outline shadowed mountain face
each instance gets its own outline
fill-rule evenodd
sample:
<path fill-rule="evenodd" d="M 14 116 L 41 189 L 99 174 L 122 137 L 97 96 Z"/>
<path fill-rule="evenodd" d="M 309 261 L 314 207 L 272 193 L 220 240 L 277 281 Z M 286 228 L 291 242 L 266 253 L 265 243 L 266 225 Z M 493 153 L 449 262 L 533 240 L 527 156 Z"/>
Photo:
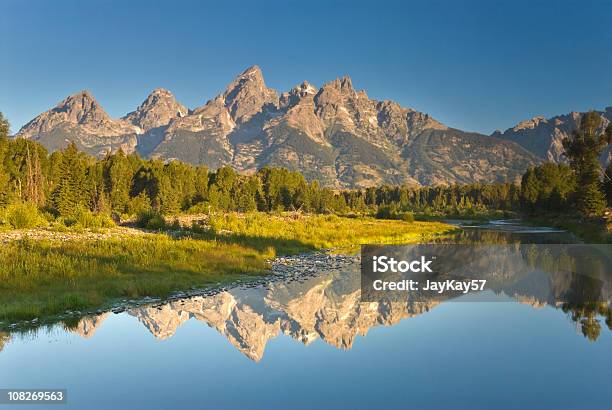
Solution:
<path fill-rule="evenodd" d="M 180 104 L 168 90 L 157 89 L 133 112 L 120 119 L 111 119 L 87 91 L 73 95 L 25 125 L 15 136 L 37 140 L 51 150 L 61 149 L 73 140 L 81 150 L 100 157 L 120 149 L 127 153 L 136 151 L 146 157 L 180 160 L 194 164 L 205 164 L 212 168 L 229 165 L 242 172 L 250 173 L 266 165 L 279 166 L 301 171 L 307 178 L 334 187 L 365 187 L 383 184 L 433 184 L 480 181 L 514 181 L 529 167 L 539 161 L 537 157 L 517 144 L 493 137 L 449 128 L 424 113 L 399 106 L 396 102 L 371 100 L 364 91 L 356 91 L 349 76 L 334 80 L 318 88 L 305 81 L 279 96 L 276 91 L 267 87 L 260 68 L 254 65 L 242 73 L 219 95 L 202 106 L 190 111 Z"/>
<path fill-rule="evenodd" d="M 562 140 L 569 137 L 573 131 L 579 127 L 581 120 L 585 113 L 577 112 L 572 112 L 568 114 L 557 116 L 547 119 L 542 116 L 538 116 L 526 121 L 522 121 L 514 127 L 503 132 L 497 131 L 491 136 L 515 142 L 544 160 L 555 162 L 566 162 L 563 153 Z M 612 107 L 608 107 L 603 111 L 599 112 L 602 118 L 602 132 L 612 120 Z M 607 164 L 611 158 L 612 152 L 607 151 L 601 161 Z"/>

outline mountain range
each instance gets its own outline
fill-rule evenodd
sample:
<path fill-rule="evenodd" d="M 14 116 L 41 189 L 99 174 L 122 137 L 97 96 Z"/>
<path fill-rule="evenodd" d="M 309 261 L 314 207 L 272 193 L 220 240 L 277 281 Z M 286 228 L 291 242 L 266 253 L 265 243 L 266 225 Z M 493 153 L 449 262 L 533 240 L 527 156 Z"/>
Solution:
<path fill-rule="evenodd" d="M 266 86 L 260 67 L 254 66 L 246 70 L 227 86 L 224 92 L 200 107 L 190 110 L 178 102 L 169 90 L 155 89 L 136 110 L 119 119 L 112 119 L 88 91 L 72 95 L 23 126 L 15 136 L 36 140 L 52 151 L 61 149 L 73 141 L 81 150 L 99 158 L 120 149 L 126 153 L 138 152 L 141 156 L 169 160 L 176 159 L 194 164 L 204 164 L 214 169 L 228 164 L 243 173 L 252 173 L 264 166 L 280 166 L 302 172 L 307 178 L 335 188 L 360 188 L 384 184 L 434 185 L 455 183 L 515 181 L 530 166 L 545 160 L 562 161 L 561 140 L 577 126 L 582 114 L 574 113 L 550 119 L 537 117 L 505 131 L 487 135 L 450 128 L 426 114 L 388 100 L 380 101 L 369 98 L 364 90 L 357 91 L 348 76 L 331 81 L 319 88 L 305 81 L 281 95 Z M 612 119 L 612 106 L 601 112 L 605 125 Z"/>

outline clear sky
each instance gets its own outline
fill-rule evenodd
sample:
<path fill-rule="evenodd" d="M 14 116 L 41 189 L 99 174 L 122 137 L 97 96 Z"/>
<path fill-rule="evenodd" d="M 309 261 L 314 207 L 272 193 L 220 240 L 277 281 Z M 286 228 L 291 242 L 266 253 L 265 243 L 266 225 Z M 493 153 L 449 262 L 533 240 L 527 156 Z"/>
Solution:
<path fill-rule="evenodd" d="M 193 109 L 222 91 L 235 76 L 250 65 L 259 64 L 268 85 L 282 92 L 306 79 L 318 86 L 344 74 L 350 75 L 356 88 L 366 90 L 371 98 L 395 100 L 401 104 L 428 113 L 449 126 L 488 133 L 513 126 L 516 122 L 538 115 L 552 116 L 575 110 L 601 109 L 612 104 L 612 1 L 519 0 L 377 1 L 265 1 L 56 1 L 0 0 L 0 108 L 11 121 L 13 132 L 36 115 L 56 105 L 63 98 L 82 89 L 89 89 L 111 116 L 118 117 L 134 109 L 154 87 L 169 88 L 182 103 Z"/>

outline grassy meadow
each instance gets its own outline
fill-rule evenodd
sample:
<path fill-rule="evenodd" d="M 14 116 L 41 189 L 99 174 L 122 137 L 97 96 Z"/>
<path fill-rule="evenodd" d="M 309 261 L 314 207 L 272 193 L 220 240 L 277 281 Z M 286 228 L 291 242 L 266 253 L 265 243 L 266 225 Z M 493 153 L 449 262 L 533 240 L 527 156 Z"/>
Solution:
<path fill-rule="evenodd" d="M 411 222 L 362 218 L 347 218 L 330 215 L 281 214 L 275 215 L 261 213 L 241 214 L 229 213 L 213 216 L 190 227 L 180 227 L 178 223 L 156 233 L 150 232 L 133 235 L 112 235 L 113 228 L 101 228 L 97 230 L 112 232 L 106 239 L 92 239 L 75 231 L 57 238 L 7 240 L 0 248 L 0 321 L 5 324 L 18 320 L 27 320 L 60 314 L 67 310 L 80 311 L 106 306 L 117 300 L 139 298 L 146 296 L 163 297 L 174 291 L 232 281 L 245 275 L 262 275 L 268 271 L 268 261 L 278 255 L 299 253 L 331 248 L 344 248 L 365 243 L 415 243 L 451 231 L 453 227 L 439 222 Z"/>
<path fill-rule="evenodd" d="M 293 214 L 273 215 L 262 213 L 239 214 L 233 213 L 214 215 L 207 221 L 205 229 L 201 230 L 194 226 L 194 231 L 203 233 L 205 237 L 218 240 L 226 240 L 262 250 L 262 246 L 272 246 L 280 254 L 298 253 L 313 250 L 336 248 L 344 248 L 367 243 L 385 244 L 398 243 L 414 243 L 425 240 L 454 228 L 446 224 L 438 222 L 407 222 L 399 220 L 386 220 L 362 217 L 351 218 L 332 215 L 306 215 L 297 213 Z"/>

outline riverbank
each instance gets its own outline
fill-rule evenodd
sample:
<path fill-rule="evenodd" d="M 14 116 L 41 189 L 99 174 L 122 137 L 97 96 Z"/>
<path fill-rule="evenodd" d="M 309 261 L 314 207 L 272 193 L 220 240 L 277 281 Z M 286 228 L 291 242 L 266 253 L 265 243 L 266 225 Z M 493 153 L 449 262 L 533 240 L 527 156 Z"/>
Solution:
<path fill-rule="evenodd" d="M 595 219 L 582 218 L 575 216 L 563 214 L 551 214 L 544 216 L 527 216 L 523 218 L 525 222 L 538 226 L 547 226 L 566 230 L 588 243 L 612 243 L 612 211 L 610 211 L 606 217 Z"/>
<path fill-rule="evenodd" d="M 36 320 L 66 312 L 84 312 L 111 305 L 114 301 L 149 297 L 164 298 L 173 292 L 227 283 L 250 276 L 268 274 L 271 266 L 269 262 L 279 256 L 310 252 L 323 249 L 353 246 L 363 243 L 414 243 L 450 232 L 455 228 L 440 222 L 411 222 L 315 215 L 289 214 L 273 215 L 256 213 L 252 214 L 224 214 L 193 222 L 192 227 L 178 227 L 157 233 L 124 227 L 60 232 L 45 229 L 2 232 L 0 236 L 0 315 L 1 328 L 15 321 Z"/>
<path fill-rule="evenodd" d="M 447 214 L 438 216 L 415 214 L 415 220 L 419 221 L 442 222 L 453 224 L 461 222 L 465 223 L 469 222 L 476 225 L 485 224 L 495 220 L 502 220 L 513 219 L 520 220 L 529 225 L 540 227 L 555 228 L 567 231 L 583 241 L 587 243 L 612 243 L 612 209 L 609 209 L 604 217 L 591 219 L 567 214 L 558 214 L 550 213 L 546 215 L 527 215 L 509 211 L 496 211 L 488 213 L 482 213 L 474 215 L 463 215 Z"/>

